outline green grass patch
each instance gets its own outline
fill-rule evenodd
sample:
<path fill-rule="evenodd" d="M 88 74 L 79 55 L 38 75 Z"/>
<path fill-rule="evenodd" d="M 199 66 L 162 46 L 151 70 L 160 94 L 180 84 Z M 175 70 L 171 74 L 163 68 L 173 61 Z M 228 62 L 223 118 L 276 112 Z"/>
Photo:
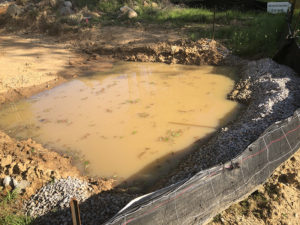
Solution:
<path fill-rule="evenodd" d="M 217 214 L 213 219 L 213 222 L 217 223 L 221 223 L 222 222 L 221 217 L 222 219 L 221 214 Z"/>
<path fill-rule="evenodd" d="M 265 13 L 253 13 L 251 18 L 250 16 L 247 20 L 236 19 L 228 25 L 216 25 L 215 32 L 215 39 L 222 42 L 233 51 L 233 53 L 238 55 L 245 56 L 253 56 L 257 55 L 261 57 L 271 57 L 276 51 L 280 41 L 281 33 L 284 28 L 285 22 L 285 16 L 281 14 L 273 15 Z M 212 28 L 209 29 L 201 29 L 197 31 L 193 31 L 190 33 L 190 37 L 195 40 L 202 38 L 212 38 Z"/>
<path fill-rule="evenodd" d="M 97 5 L 95 7 L 99 10 L 106 13 L 113 13 L 113 14 L 117 12 L 120 8 L 121 7 L 123 6 L 122 1 L 114 0 L 106 0 L 102 1 L 98 1 Z"/>
<path fill-rule="evenodd" d="M 215 39 L 222 42 L 234 52 L 232 53 L 242 56 L 250 57 L 254 56 L 261 57 L 272 57 L 275 53 L 279 45 L 282 30 L 284 29 L 285 21 L 285 14 L 277 14 L 275 15 L 264 12 L 243 12 L 231 10 L 226 11 L 216 12 L 215 19 Z M 212 26 L 214 15 L 213 11 L 207 9 L 183 8 L 174 8 L 162 10 L 151 8 L 140 8 L 138 11 L 139 16 L 136 20 L 140 22 L 156 23 L 161 24 L 167 23 L 175 25 L 175 26 L 184 27 L 190 24 L 204 25 L 188 30 L 188 36 L 193 40 L 197 40 L 201 38 L 212 38 Z"/>
<path fill-rule="evenodd" d="M 10 203 L 17 199 L 19 195 L 19 190 L 17 189 L 15 189 L 11 191 L 7 191 L 3 198 L 2 197 L 1 203 L 6 204 Z"/>
<path fill-rule="evenodd" d="M 214 12 L 208 9 L 202 8 L 180 8 L 176 7 L 167 9 L 160 9 L 148 7 L 142 7 L 137 10 L 139 16 L 137 20 L 146 22 L 157 23 L 162 23 L 166 22 L 178 24 L 194 23 L 209 24 L 213 23 L 214 19 Z M 216 23 L 221 24 L 229 24 L 233 20 L 237 20 L 244 21 L 253 16 L 253 13 L 248 13 L 232 10 L 227 10 L 229 11 L 216 12 L 215 19 Z"/>
<path fill-rule="evenodd" d="M 28 225 L 32 224 L 33 220 L 33 219 L 27 216 L 22 215 L 8 214 L 6 215 L 0 216 L 0 224 L 3 225 Z"/>
<path fill-rule="evenodd" d="M 19 190 L 15 189 L 11 191 L 5 190 L 0 191 L 0 225 L 27 225 L 32 224 L 33 220 L 33 218 L 27 216 L 22 214 L 22 203 L 20 198 L 19 197 Z"/>
<path fill-rule="evenodd" d="M 160 7 L 152 7 L 150 2 L 146 7 L 141 0 L 134 1 L 126 0 L 103 0 L 99 1 L 93 0 L 75 0 L 75 5 L 83 6 L 87 5 L 91 9 L 98 10 L 104 13 L 98 21 L 90 21 L 90 25 L 95 25 L 100 22 L 103 25 L 133 25 L 138 21 L 145 26 L 148 24 L 155 24 L 169 27 L 166 29 L 172 29 L 172 27 L 180 28 L 184 28 L 189 38 L 193 40 L 197 40 L 201 38 L 212 38 L 212 24 L 214 20 L 214 11 L 203 8 L 187 8 L 175 6 L 164 7 L 162 1 L 152 1 L 157 2 Z M 243 12 L 235 10 L 228 10 L 226 11 L 217 11 L 215 17 L 216 26 L 214 38 L 222 43 L 227 47 L 232 50 L 234 54 L 241 56 L 258 58 L 263 57 L 272 57 L 276 52 L 280 44 L 285 24 L 285 14 L 270 14 L 266 12 L 252 12 L 254 11 Z M 120 13 L 119 8 L 125 5 L 134 8 L 138 14 L 138 17 L 133 19 L 119 18 Z M 299 10 L 295 10 L 295 26 L 298 16 Z M 297 23 L 296 29 L 300 29 L 300 24 Z"/>

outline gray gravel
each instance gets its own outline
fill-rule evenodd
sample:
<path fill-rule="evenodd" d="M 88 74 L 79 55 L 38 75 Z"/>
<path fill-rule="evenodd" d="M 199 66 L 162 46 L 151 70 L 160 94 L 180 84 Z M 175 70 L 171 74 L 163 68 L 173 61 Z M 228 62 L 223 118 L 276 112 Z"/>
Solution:
<path fill-rule="evenodd" d="M 300 77 L 296 76 L 295 72 L 288 67 L 278 64 L 270 59 L 263 59 L 256 61 L 245 61 L 234 58 L 232 58 L 224 64 L 240 66 L 240 79 L 233 92 L 229 97 L 234 100 L 246 103 L 247 107 L 235 121 L 219 131 L 209 142 L 187 157 L 166 183 L 171 184 L 193 175 L 199 171 L 220 163 L 223 163 L 231 159 L 240 153 L 249 145 L 259 137 L 265 129 L 275 122 L 286 118 L 292 115 L 296 109 L 300 107 Z M 236 89 L 238 93 L 235 97 L 233 94 Z"/>
<path fill-rule="evenodd" d="M 35 217 L 38 216 L 42 216 L 47 213 L 63 209 L 69 207 L 70 200 L 74 197 L 80 202 L 82 202 L 87 199 L 90 195 L 88 191 L 89 188 L 87 183 L 75 178 L 68 177 L 67 179 L 61 179 L 55 182 L 48 184 L 40 189 L 36 194 L 32 196 L 30 200 L 25 203 L 25 209 L 28 215 Z"/>
<path fill-rule="evenodd" d="M 300 80 L 290 68 L 280 65 L 269 59 L 265 59 L 249 62 L 232 57 L 225 62 L 225 65 L 238 66 L 240 69 L 240 79 L 231 95 L 229 97 L 234 100 L 246 103 L 246 108 L 242 114 L 233 122 L 220 130 L 205 144 L 182 160 L 182 162 L 160 185 L 165 186 L 179 181 L 192 175 L 201 170 L 231 159 L 241 152 L 251 143 L 256 140 L 265 129 L 273 123 L 291 116 L 296 109 L 300 106 Z M 44 215 L 35 222 L 38 224 L 71 224 L 71 218 L 69 209 L 66 209 L 71 198 L 75 197 L 82 201 L 87 198 L 86 190 L 87 184 L 78 180 L 69 178 L 66 180 L 62 180 L 44 187 L 26 204 L 27 212 L 33 215 Z M 111 191 L 101 193 L 97 195 L 93 195 L 80 205 L 81 215 L 83 224 L 100 224 L 111 217 L 137 195 Z M 57 207 L 62 210 L 53 212 Z"/>

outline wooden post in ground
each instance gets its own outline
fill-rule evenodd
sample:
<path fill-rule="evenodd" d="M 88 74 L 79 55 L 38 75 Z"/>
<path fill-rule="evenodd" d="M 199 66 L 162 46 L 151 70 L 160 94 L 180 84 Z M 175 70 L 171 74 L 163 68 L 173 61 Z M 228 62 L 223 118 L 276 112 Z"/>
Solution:
<path fill-rule="evenodd" d="M 70 202 L 70 206 L 72 217 L 73 225 L 81 225 L 80 214 L 78 202 L 75 198 L 72 198 Z"/>

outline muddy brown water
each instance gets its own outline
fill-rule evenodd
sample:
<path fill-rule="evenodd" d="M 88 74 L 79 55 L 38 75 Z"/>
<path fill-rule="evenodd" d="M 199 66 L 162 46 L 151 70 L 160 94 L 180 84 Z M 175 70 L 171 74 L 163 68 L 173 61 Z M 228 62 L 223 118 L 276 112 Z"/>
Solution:
<path fill-rule="evenodd" d="M 137 177 L 147 180 L 152 180 L 160 176 L 174 166 L 189 150 L 195 141 L 205 137 L 223 126 L 235 117 L 240 107 L 237 103 L 226 99 L 227 94 L 233 89 L 235 78 L 234 69 L 224 67 L 202 66 L 191 66 L 142 63 L 114 63 L 113 69 L 90 76 L 74 79 L 52 89 L 40 93 L 28 99 L 4 106 L 0 113 L 0 127 L 12 136 L 20 139 L 31 138 L 51 149 L 73 156 L 77 166 L 92 176 L 115 177 L 121 180 L 133 180 Z"/>

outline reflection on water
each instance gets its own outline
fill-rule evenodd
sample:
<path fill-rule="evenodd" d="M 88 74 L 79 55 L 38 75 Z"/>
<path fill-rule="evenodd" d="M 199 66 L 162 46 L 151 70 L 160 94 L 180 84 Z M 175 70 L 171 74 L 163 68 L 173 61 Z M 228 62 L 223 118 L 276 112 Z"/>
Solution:
<path fill-rule="evenodd" d="M 211 133 L 231 119 L 238 110 L 237 103 L 226 100 L 226 96 L 233 87 L 234 83 L 233 71 L 227 68 L 207 66 L 202 67 L 143 63 L 118 63 L 108 72 L 102 72 L 95 76 L 76 79 L 17 103 L 6 105 L 0 113 L 0 126 L 12 135 L 18 138 L 26 138 L 30 137 L 50 148 L 56 149 L 74 156 L 81 168 L 85 168 L 90 175 L 110 177 L 114 176 L 126 179 L 140 171 L 147 165 L 152 164 L 160 171 L 164 171 L 176 162 L 177 152 L 187 147 L 197 140 Z M 144 171 L 142 176 L 150 178 L 157 175 L 157 173 Z M 161 158 L 170 155 L 167 161 L 162 164 Z"/>

